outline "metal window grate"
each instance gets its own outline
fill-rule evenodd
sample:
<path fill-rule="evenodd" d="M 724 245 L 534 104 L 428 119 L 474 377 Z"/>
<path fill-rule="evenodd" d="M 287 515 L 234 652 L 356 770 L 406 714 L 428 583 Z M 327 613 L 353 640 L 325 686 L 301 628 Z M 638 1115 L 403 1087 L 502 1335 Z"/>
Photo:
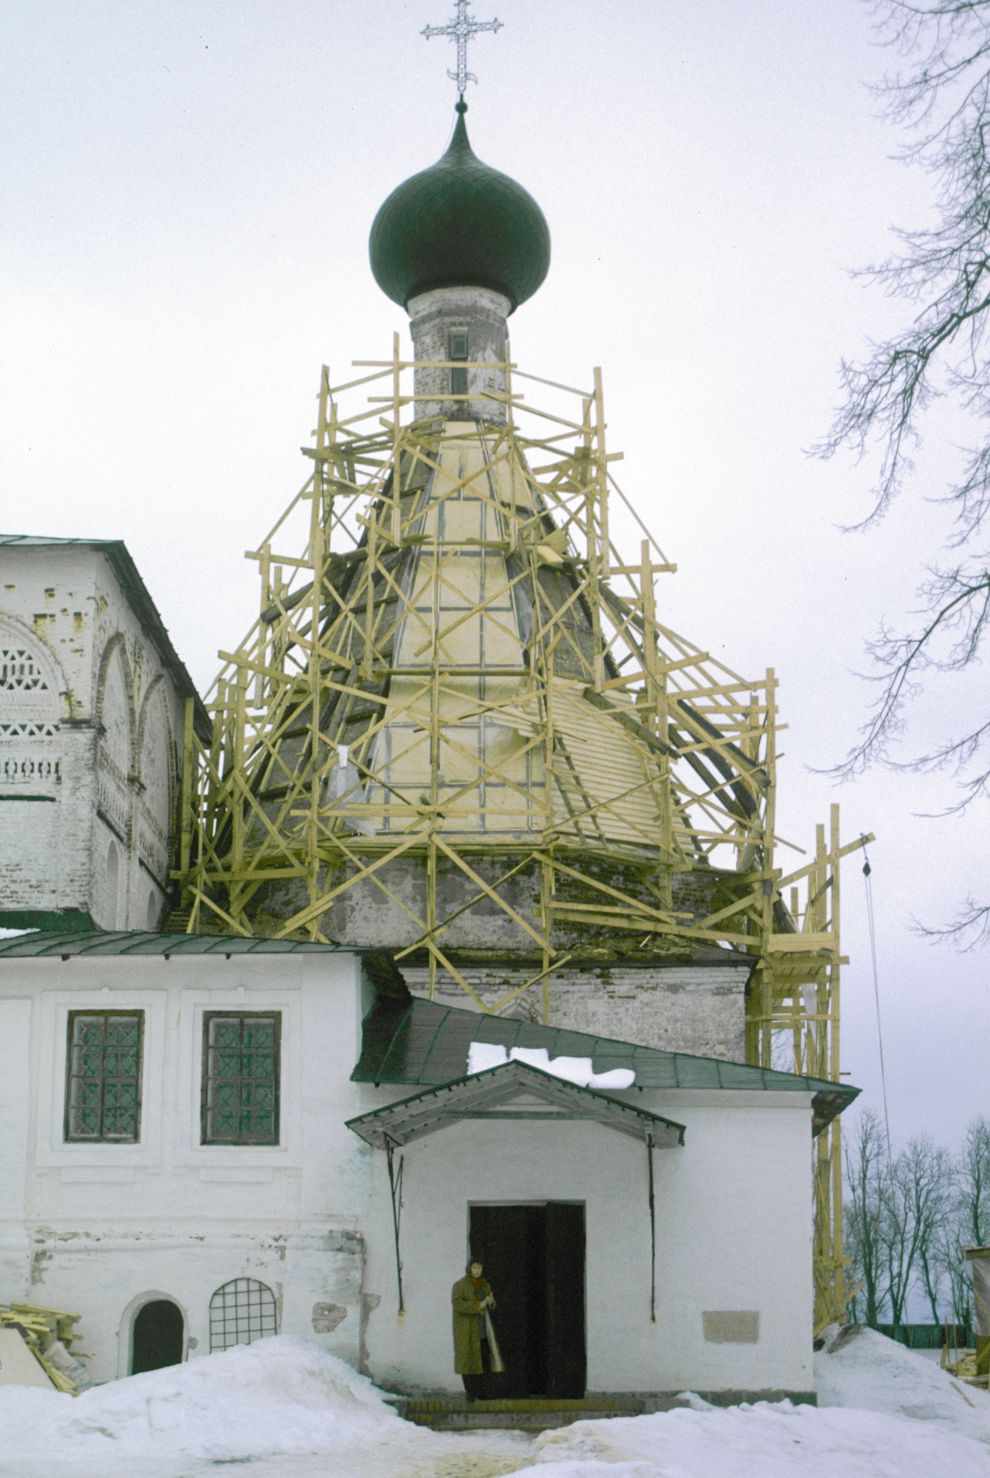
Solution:
<path fill-rule="evenodd" d="M 280 1013 L 206 1013 L 204 1020 L 204 1055 L 202 1097 L 202 1142 L 207 1143 L 246 1144 L 278 1144 L 279 1132 Z"/>
<path fill-rule="evenodd" d="M 448 341 L 449 358 L 453 361 L 467 361 L 469 356 L 469 339 L 467 330 L 454 330 L 449 332 Z M 468 373 L 466 367 L 451 366 L 451 394 L 466 394 L 468 390 Z"/>
<path fill-rule="evenodd" d="M 138 1142 L 140 1129 L 142 1038 L 143 1012 L 69 1012 L 68 1025 L 65 1126 L 65 1140 L 72 1142 Z"/>
<path fill-rule="evenodd" d="M 259 1281 L 248 1278 L 237 1278 L 223 1285 L 215 1291 L 210 1301 L 210 1353 L 225 1350 L 239 1344 L 249 1344 L 257 1339 L 277 1333 L 277 1315 L 274 1295 L 271 1288 Z"/>

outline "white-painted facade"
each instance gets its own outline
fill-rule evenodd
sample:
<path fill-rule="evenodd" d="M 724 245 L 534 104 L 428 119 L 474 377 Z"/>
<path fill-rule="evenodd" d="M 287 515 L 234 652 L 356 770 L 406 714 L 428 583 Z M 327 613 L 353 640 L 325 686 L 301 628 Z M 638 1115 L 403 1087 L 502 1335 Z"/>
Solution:
<path fill-rule="evenodd" d="M 85 915 L 104 928 L 157 928 L 164 912 L 180 774 L 184 696 L 193 689 L 122 544 L 48 540 L 0 541 L 0 920 L 42 922 L 42 916 Z"/>
<path fill-rule="evenodd" d="M 27 1131 L 0 1137 L 0 1300 L 20 1299 L 80 1311 L 93 1377 L 103 1381 L 129 1372 L 134 1320 L 149 1302 L 168 1299 L 182 1311 L 185 1354 L 209 1352 L 211 1298 L 235 1278 L 270 1288 L 279 1330 L 315 1340 L 383 1383 L 404 1390 L 459 1391 L 451 1356 L 449 1296 L 467 1254 L 470 1204 L 582 1202 L 587 1236 L 585 1267 L 587 1388 L 598 1391 L 807 1391 L 811 1384 L 811 1092 L 677 1090 L 617 1093 L 615 1097 L 685 1125 L 684 1145 L 654 1151 L 656 1207 L 656 1321 L 650 1320 L 651 1246 L 646 1143 L 600 1124 L 579 1121 L 510 1123 L 499 1117 L 449 1125 L 405 1147 L 400 1240 L 406 1311 L 399 1316 L 391 1202 L 384 1154 L 356 1137 L 345 1121 L 424 1089 L 351 1082 L 361 1046 L 361 1021 L 374 996 L 356 953 L 327 949 L 306 954 L 89 955 L 65 959 L 0 958 L 0 1115 Z M 202 1144 L 201 1105 L 205 1011 L 277 1013 L 281 1024 L 280 1132 L 274 1146 Z M 70 1011 L 144 1012 L 140 1131 L 137 1143 L 66 1143 L 66 1056 Z"/>
<path fill-rule="evenodd" d="M 449 1286 L 461 1270 L 467 1248 L 469 1203 L 565 1201 L 584 1203 L 587 1243 L 585 1276 L 587 1388 L 594 1391 L 808 1391 L 811 1387 L 811 1210 L 808 1168 L 810 1100 L 784 1093 L 754 1109 L 746 1101 L 754 1095 L 712 1094 L 719 1102 L 692 1104 L 695 1093 L 637 1095 L 614 1095 L 680 1120 L 687 1127 L 684 1146 L 655 1152 L 657 1214 L 656 1323 L 650 1317 L 650 1232 L 646 1154 L 643 1143 L 598 1124 L 510 1125 L 501 1120 L 456 1126 L 412 1144 L 405 1152 L 402 1235 L 405 1318 L 398 1320 L 389 1239 L 369 1237 L 368 1277 L 383 1300 L 369 1326 L 369 1355 L 374 1378 L 400 1389 L 457 1390 L 450 1363 Z M 757 1313 L 756 1342 L 705 1339 L 705 1314 Z M 380 1195 L 374 1226 L 390 1231 L 388 1199 Z M 760 1177 L 776 1175 L 781 1195 L 768 1199 Z"/>

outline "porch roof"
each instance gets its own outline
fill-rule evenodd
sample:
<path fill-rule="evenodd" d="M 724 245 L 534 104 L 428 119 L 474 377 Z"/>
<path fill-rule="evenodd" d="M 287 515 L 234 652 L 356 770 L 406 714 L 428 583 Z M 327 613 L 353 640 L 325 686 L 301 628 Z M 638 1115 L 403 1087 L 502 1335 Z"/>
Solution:
<path fill-rule="evenodd" d="M 812 1132 L 817 1136 L 860 1092 L 852 1085 L 725 1060 L 657 1049 L 619 1040 L 439 1004 L 416 997 L 386 999 L 380 995 L 363 1022 L 362 1051 L 351 1080 L 379 1084 L 416 1084 L 447 1085 L 463 1076 L 472 1041 L 504 1046 L 509 1053 L 513 1047 L 546 1048 L 550 1057 L 565 1056 L 591 1058 L 596 1073 L 622 1067 L 635 1071 L 635 1090 L 675 1089 L 812 1092 Z"/>
<path fill-rule="evenodd" d="M 347 1121 L 347 1127 L 376 1148 L 385 1149 L 390 1144 L 400 1146 L 459 1122 L 477 1119 L 553 1122 L 564 1120 L 590 1120 L 652 1144 L 656 1149 L 683 1145 L 685 1127 L 671 1120 L 589 1088 L 585 1088 L 518 1061 L 510 1061 L 484 1071 L 455 1079 Z"/>

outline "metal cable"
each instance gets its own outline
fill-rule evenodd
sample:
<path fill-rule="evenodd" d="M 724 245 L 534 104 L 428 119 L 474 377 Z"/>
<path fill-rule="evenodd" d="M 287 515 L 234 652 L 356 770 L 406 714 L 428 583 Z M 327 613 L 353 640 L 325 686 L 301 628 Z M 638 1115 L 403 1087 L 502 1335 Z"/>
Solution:
<path fill-rule="evenodd" d="M 878 1041 L 882 1100 L 888 1159 L 892 1159 L 892 1153 L 887 1094 L 880 1003 L 875 919 L 871 880 L 871 867 L 864 843 L 864 861 L 863 870 L 866 901 L 866 907 L 870 944 Z"/>

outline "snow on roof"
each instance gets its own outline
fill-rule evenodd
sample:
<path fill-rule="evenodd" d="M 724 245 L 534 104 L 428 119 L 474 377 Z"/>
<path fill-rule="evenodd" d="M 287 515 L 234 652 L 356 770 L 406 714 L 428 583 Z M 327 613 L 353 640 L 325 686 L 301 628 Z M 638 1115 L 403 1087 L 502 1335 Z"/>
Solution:
<path fill-rule="evenodd" d="M 518 1061 L 540 1069 L 564 1080 L 587 1088 L 617 1090 L 630 1088 L 635 1083 L 636 1075 L 633 1069 L 621 1068 L 595 1073 L 591 1057 L 559 1056 L 551 1058 L 546 1048 L 513 1047 L 508 1050 L 502 1045 L 472 1041 L 469 1046 L 467 1071 L 469 1075 L 481 1072 L 509 1061 Z"/>

